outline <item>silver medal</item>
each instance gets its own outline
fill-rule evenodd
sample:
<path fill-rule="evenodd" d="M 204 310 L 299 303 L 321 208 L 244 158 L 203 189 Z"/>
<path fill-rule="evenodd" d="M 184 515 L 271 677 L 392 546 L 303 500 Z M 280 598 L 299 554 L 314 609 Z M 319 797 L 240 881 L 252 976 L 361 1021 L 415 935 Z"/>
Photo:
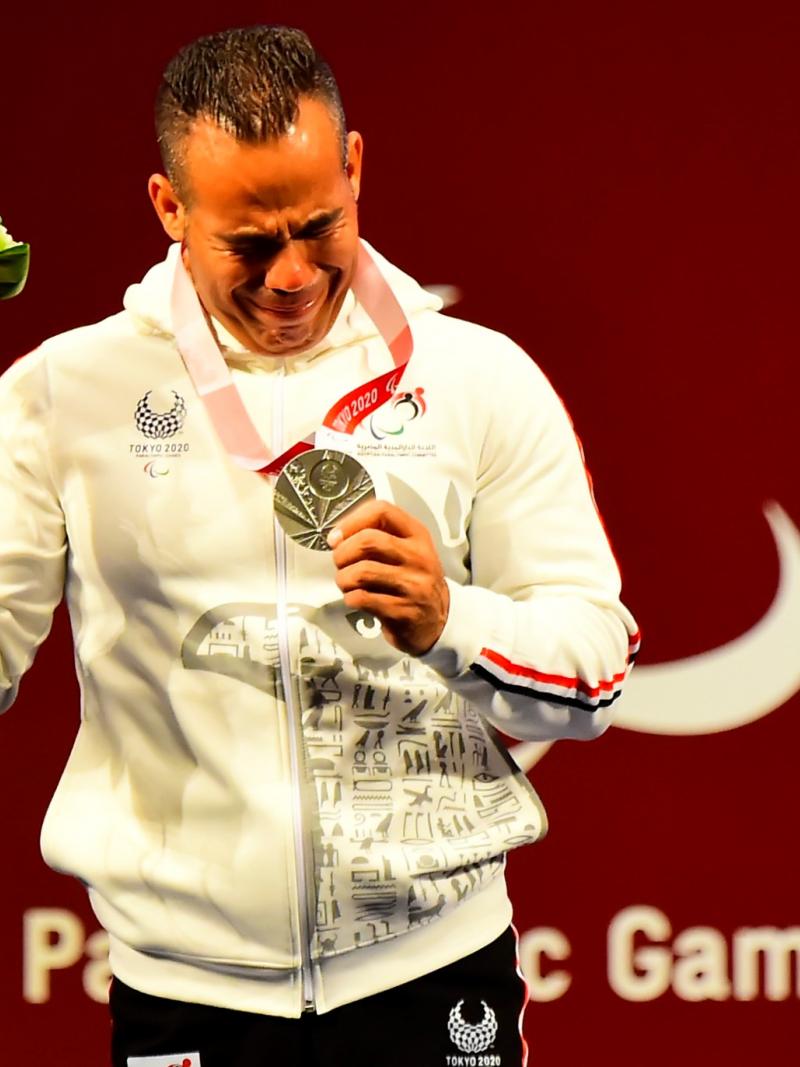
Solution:
<path fill-rule="evenodd" d="M 287 535 L 304 547 L 320 551 L 329 551 L 327 536 L 338 520 L 359 504 L 375 496 L 373 484 L 368 473 L 358 461 L 345 453 L 329 449 L 314 449 L 303 453 L 291 461 L 283 468 L 275 487 L 274 506 L 280 523 Z"/>

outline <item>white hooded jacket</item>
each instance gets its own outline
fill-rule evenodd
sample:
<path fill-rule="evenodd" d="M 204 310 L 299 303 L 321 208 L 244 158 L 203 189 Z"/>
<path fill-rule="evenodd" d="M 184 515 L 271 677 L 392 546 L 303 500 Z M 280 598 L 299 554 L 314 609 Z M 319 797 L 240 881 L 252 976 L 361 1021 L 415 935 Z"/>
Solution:
<path fill-rule="evenodd" d="M 450 588 L 449 621 L 433 650 L 415 659 L 384 642 L 376 619 L 343 606 L 331 557 L 288 541 L 274 517 L 270 482 L 230 462 L 188 377 L 173 337 L 169 297 L 178 246 L 126 294 L 124 311 L 102 322 L 55 337 L 13 366 L 0 382 L 0 710 L 10 705 L 66 587 L 83 705 L 77 740 L 44 822 L 41 845 L 49 865 L 83 879 L 110 938 L 112 970 L 127 984 L 154 995 L 285 1016 L 332 1008 L 424 974 L 490 942 L 511 919 L 503 877 L 504 853 L 545 833 L 545 811 L 493 730 L 528 740 L 600 734 L 639 643 L 635 623 L 619 600 L 619 580 L 567 414 L 543 375 L 519 348 L 498 333 L 438 313 L 438 301 L 373 252 L 412 325 L 415 349 L 398 394 L 358 427 L 353 452 L 373 477 L 377 492 L 423 520 L 433 536 Z M 217 324 L 218 339 L 253 422 L 276 455 L 316 429 L 334 400 L 391 366 L 391 356 L 351 292 L 330 334 L 311 351 L 284 359 L 249 354 Z"/>

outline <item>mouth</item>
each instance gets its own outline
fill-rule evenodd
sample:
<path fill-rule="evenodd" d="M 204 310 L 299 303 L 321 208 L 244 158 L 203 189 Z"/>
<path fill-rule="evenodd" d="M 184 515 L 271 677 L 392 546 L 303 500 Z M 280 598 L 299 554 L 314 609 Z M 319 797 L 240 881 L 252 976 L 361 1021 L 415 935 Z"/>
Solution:
<path fill-rule="evenodd" d="M 258 318 L 267 318 L 286 323 L 302 322 L 314 315 L 322 298 L 322 294 L 318 293 L 313 296 L 298 300 L 286 300 L 267 303 L 250 302 Z"/>

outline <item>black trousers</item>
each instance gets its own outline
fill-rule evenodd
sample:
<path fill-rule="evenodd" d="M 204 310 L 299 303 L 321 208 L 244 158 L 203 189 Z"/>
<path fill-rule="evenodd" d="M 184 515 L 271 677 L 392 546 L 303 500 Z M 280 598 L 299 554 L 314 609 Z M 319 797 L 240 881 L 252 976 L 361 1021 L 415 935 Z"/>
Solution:
<path fill-rule="evenodd" d="M 510 928 L 500 938 L 475 953 L 424 977 L 323 1014 L 307 1013 L 296 1020 L 160 999 L 137 991 L 114 979 L 110 995 L 113 1067 L 129 1067 L 129 1059 L 138 1066 L 138 1059 L 152 1057 L 152 1067 L 342 1067 L 524 1067 L 526 1058 L 521 1032 L 521 1019 L 528 993 L 518 972 L 516 937 Z"/>

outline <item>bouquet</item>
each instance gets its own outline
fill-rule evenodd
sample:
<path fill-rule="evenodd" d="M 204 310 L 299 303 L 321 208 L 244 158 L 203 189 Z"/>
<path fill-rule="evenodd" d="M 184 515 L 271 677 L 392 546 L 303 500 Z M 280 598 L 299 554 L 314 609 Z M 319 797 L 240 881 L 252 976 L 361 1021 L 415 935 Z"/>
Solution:
<path fill-rule="evenodd" d="M 14 297 L 22 290 L 28 274 L 30 250 L 28 244 L 16 241 L 11 236 L 3 225 L 0 218 L 0 300 Z"/>

